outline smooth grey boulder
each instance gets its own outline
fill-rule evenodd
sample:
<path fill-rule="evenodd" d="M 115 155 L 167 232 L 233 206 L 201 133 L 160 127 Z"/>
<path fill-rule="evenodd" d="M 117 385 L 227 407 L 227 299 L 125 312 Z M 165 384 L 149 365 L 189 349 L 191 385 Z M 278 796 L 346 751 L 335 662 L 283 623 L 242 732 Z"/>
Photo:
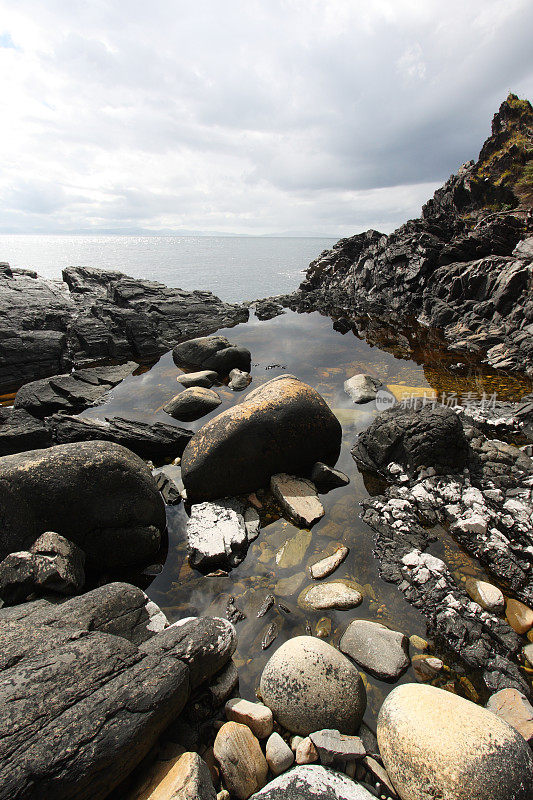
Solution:
<path fill-rule="evenodd" d="M 335 728 L 341 732 L 351 734 L 361 722 L 366 706 L 366 694 L 363 682 L 355 666 L 335 648 L 320 639 L 309 636 L 297 636 L 282 644 L 265 665 L 260 682 L 260 694 L 263 701 L 271 710 L 279 723 L 293 733 L 305 736 L 316 730 Z"/>
<path fill-rule="evenodd" d="M 364 620 L 354 620 L 348 626 L 340 641 L 339 647 L 341 651 L 352 658 L 360 667 L 371 675 L 381 680 L 388 681 L 396 681 L 410 665 L 409 653 L 409 640 L 403 633 L 389 629 L 380 623 Z"/>
<path fill-rule="evenodd" d="M 191 515 L 187 523 L 187 534 L 190 565 L 204 571 L 209 571 L 221 568 L 232 568 L 242 561 L 246 554 L 249 544 L 259 535 L 259 516 L 256 510 L 239 498 L 226 498 L 219 501 L 196 504 L 191 507 Z"/>
<path fill-rule="evenodd" d="M 183 709 L 191 690 L 223 666 L 235 649 L 235 636 L 228 622 L 212 619 L 192 620 L 178 628 L 171 627 L 138 643 L 128 637 L 127 621 L 132 622 L 131 595 L 137 593 L 139 604 L 143 593 L 131 586 L 132 592 L 123 591 L 125 584 L 114 584 L 112 609 L 108 602 L 101 606 L 96 602 L 99 590 L 58 605 L 46 620 L 46 602 L 26 604 L 34 608 L 25 614 L 25 606 L 0 611 L 3 641 L 0 657 L 0 700 L 4 709 L 0 723 L 0 799 L 8 800 L 103 800 L 139 763 L 153 746 L 161 733 Z M 84 598 L 88 598 L 88 607 L 84 609 Z"/>
<path fill-rule="evenodd" d="M 53 532 L 46 532 L 37 539 L 30 551 L 23 551 L 9 554 L 0 564 L 0 597 L 6 606 L 20 602 L 33 594 L 57 593 L 66 595 L 75 594 L 83 588 L 85 581 L 84 565 L 85 555 L 82 550 L 73 543 Z"/>
<path fill-rule="evenodd" d="M 369 375 L 360 373 L 353 376 L 344 382 L 344 390 L 350 397 L 355 404 L 364 404 L 375 400 L 378 388 L 382 385 L 380 381 Z"/>
<path fill-rule="evenodd" d="M 436 797 L 445 800 L 530 800 L 532 788 L 533 759 L 530 748 L 517 731 L 490 711 L 461 697 L 429 685 L 419 684 L 405 684 L 395 688 L 386 698 L 381 708 L 378 719 L 377 736 L 384 765 L 400 797 L 412 800 L 425 800 Z"/>
<path fill-rule="evenodd" d="M 250 372 L 251 362 L 251 353 L 246 348 L 234 345 L 224 336 L 210 336 L 192 339 L 178 344 L 173 350 L 173 359 L 178 367 L 196 367 L 214 371 L 219 375 L 227 375 L 235 368 L 246 372 Z"/>
<path fill-rule="evenodd" d="M 186 373 L 178 376 L 177 381 L 182 384 L 185 388 L 196 386 L 210 388 L 214 383 L 218 382 L 218 374 L 213 370 L 203 370 L 199 371 Z"/>
<path fill-rule="evenodd" d="M 268 484 L 272 475 L 282 472 L 304 476 L 309 474 L 317 460 L 333 465 L 339 456 L 341 440 L 341 426 L 323 398 L 313 389 L 293 376 L 281 376 L 248 393 L 243 400 L 206 423 L 191 439 L 182 456 L 182 475 L 188 496 L 192 501 L 207 500 L 253 491 Z"/>
<path fill-rule="evenodd" d="M 252 379 L 250 373 L 237 369 L 232 369 L 229 374 L 230 380 L 228 385 L 231 390 L 236 391 L 241 391 L 245 389 L 250 383 Z"/>
<path fill-rule="evenodd" d="M 159 461 L 180 456 L 193 434 L 191 430 L 157 421 L 150 423 L 119 417 L 108 418 L 104 420 L 84 418 L 60 413 L 47 418 L 44 423 L 51 434 L 53 440 L 48 444 L 62 444 L 83 441 L 106 441 L 113 442 L 127 448 L 144 459 Z"/>
<path fill-rule="evenodd" d="M 298 766 L 270 781 L 263 789 L 252 796 L 251 800 L 373 800 L 375 796 L 369 793 L 365 788 L 343 774 L 318 765 L 309 764 Z"/>
<path fill-rule="evenodd" d="M 401 465 L 411 474 L 416 473 L 420 467 L 431 467 L 441 474 L 461 472 L 467 463 L 469 455 L 469 447 L 460 418 L 452 409 L 444 406 L 437 405 L 412 408 L 394 407 L 379 414 L 368 428 L 360 434 L 352 452 L 353 458 L 365 466 L 383 473 L 391 462 Z"/>
<path fill-rule="evenodd" d="M 3 522 L 0 532 L 0 556 L 5 557 L 8 553 L 29 548 L 44 531 L 54 531 L 74 542 L 85 552 L 88 561 L 98 568 L 139 564 L 155 556 L 159 550 L 162 532 L 166 524 L 164 504 L 150 471 L 144 462 L 130 451 L 114 443 L 100 442 L 80 442 L 0 458 L 0 517 Z"/>
<path fill-rule="evenodd" d="M 316 487 L 317 491 L 324 494 L 332 490 L 349 484 L 349 478 L 343 473 L 321 462 L 317 462 L 313 467 L 310 478 L 312 482 Z"/>
<path fill-rule="evenodd" d="M 173 398 L 163 406 L 163 410 L 174 418 L 183 421 L 193 421 L 211 412 L 221 404 L 221 399 L 216 391 L 202 387 L 197 386 L 187 388 Z"/>

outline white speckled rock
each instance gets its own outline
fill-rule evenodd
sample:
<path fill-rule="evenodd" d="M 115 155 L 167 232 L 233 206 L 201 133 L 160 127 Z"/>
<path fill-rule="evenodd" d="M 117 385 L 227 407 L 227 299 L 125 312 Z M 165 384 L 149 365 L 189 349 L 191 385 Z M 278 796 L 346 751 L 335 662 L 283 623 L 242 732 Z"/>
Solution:
<path fill-rule="evenodd" d="M 282 644 L 266 664 L 261 677 L 260 692 L 263 701 L 272 711 L 279 723 L 289 731 L 305 736 L 314 731 L 334 727 L 344 733 L 352 733 L 359 724 L 366 708 L 366 694 L 363 682 L 355 666 L 336 649 L 322 640 L 309 636 L 298 636 Z"/>
<path fill-rule="evenodd" d="M 266 759 L 269 767 L 273 775 L 276 776 L 284 772 L 291 767 L 294 761 L 294 754 L 292 750 L 278 733 L 274 731 L 266 742 Z"/>
<path fill-rule="evenodd" d="M 338 580 L 311 586 L 301 593 L 298 600 L 298 604 L 304 609 L 321 610 L 334 609 L 343 610 L 357 607 L 362 601 L 363 597 L 360 591 L 354 587 L 349 585 L 349 581 L 344 581 Z"/>
<path fill-rule="evenodd" d="M 254 703 L 241 698 L 233 698 L 226 703 L 225 710 L 226 716 L 228 720 L 247 725 L 255 735 L 260 739 L 265 738 L 271 734 L 273 730 L 273 718 L 272 711 L 267 707 L 259 703 Z"/>
<path fill-rule="evenodd" d="M 349 553 L 349 548 L 343 545 L 342 545 L 337 548 L 333 554 L 319 561 L 311 566 L 309 571 L 312 577 L 316 580 L 322 579 L 333 573 L 340 565 Z"/>
<path fill-rule="evenodd" d="M 274 779 L 263 789 L 253 796 L 252 800 L 375 800 L 375 796 L 346 776 L 318 765 L 301 765 Z"/>
<path fill-rule="evenodd" d="M 432 686 L 420 684 L 405 684 L 394 689 L 386 698 L 379 713 L 377 735 L 384 766 L 399 794 L 405 800 L 519 800 L 530 800 L 533 759 L 529 748 L 525 741 L 512 727 L 484 708 L 458 696 Z"/>

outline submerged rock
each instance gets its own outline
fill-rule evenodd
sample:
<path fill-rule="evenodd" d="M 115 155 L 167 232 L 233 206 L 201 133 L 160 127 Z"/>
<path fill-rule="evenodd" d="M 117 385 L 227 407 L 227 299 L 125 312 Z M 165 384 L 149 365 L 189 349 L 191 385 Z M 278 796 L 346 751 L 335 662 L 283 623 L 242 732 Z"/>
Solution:
<path fill-rule="evenodd" d="M 185 449 L 182 459 L 182 475 L 189 498 L 193 500 L 206 500 L 253 491 L 268 484 L 272 475 L 282 472 L 298 475 L 309 475 L 317 459 L 333 465 L 339 456 L 341 439 L 341 427 L 324 400 L 315 390 L 293 377 L 281 376 L 248 393 L 242 402 L 228 409 L 204 425 L 193 437 Z"/>
<path fill-rule="evenodd" d="M 178 367 L 197 367 L 216 372 L 219 375 L 229 375 L 232 369 L 238 369 L 249 373 L 251 365 L 251 356 L 249 350 L 243 347 L 234 345 L 226 338 L 222 336 L 209 336 L 189 340 L 181 343 L 173 349 L 173 359 Z"/>
<path fill-rule="evenodd" d="M 182 384 L 186 388 L 196 386 L 210 388 L 214 383 L 218 382 L 218 374 L 213 370 L 203 370 L 195 372 L 185 373 L 178 376 L 177 381 Z"/>
<path fill-rule="evenodd" d="M 533 628 L 533 609 L 517 600 L 510 597 L 506 603 L 505 613 L 510 626 L 518 633 L 522 634 L 526 633 Z"/>
<path fill-rule="evenodd" d="M 298 636 L 282 644 L 267 662 L 262 674 L 260 684 L 260 694 L 263 701 L 272 711 L 277 721 L 289 731 L 305 736 L 314 731 L 334 727 L 344 733 L 352 733 L 360 723 L 366 707 L 366 692 L 359 673 L 350 661 L 331 645 L 311 636 Z"/>
<path fill-rule="evenodd" d="M 343 545 L 342 545 L 337 548 L 333 554 L 319 561 L 312 565 L 309 570 L 312 577 L 317 580 L 327 577 L 335 571 L 345 559 L 349 552 L 349 548 Z"/>
<path fill-rule="evenodd" d="M 317 462 L 313 467 L 311 474 L 311 480 L 319 493 L 326 493 L 332 490 L 349 484 L 349 478 L 343 473 L 321 462 Z"/>
<path fill-rule="evenodd" d="M 370 375 L 364 374 L 357 374 L 344 382 L 344 390 L 350 397 L 355 404 L 363 404 L 375 400 L 378 388 L 382 385 L 381 382 Z"/>
<path fill-rule="evenodd" d="M 246 554 L 249 545 L 259 534 L 259 515 L 254 508 L 238 498 L 228 498 L 219 501 L 196 504 L 191 507 L 191 515 L 187 523 L 187 534 L 190 564 L 203 571 L 209 571 L 219 568 L 232 568 L 242 561 Z"/>
<path fill-rule="evenodd" d="M 309 528 L 324 516 L 325 511 L 317 496 L 316 488 L 312 482 L 306 479 L 293 476 L 284 473 L 280 473 L 272 476 L 270 486 L 272 493 L 284 512 L 299 525 Z"/>
<path fill-rule="evenodd" d="M 317 800 L 318 797 L 322 800 L 374 800 L 375 795 L 371 794 L 363 787 L 341 773 L 327 769 L 319 765 L 303 765 L 298 766 L 269 782 L 267 786 L 251 798 L 251 800 Z"/>
<path fill-rule="evenodd" d="M 409 666 L 410 662 L 408 654 L 409 642 L 405 635 L 397 631 L 391 630 L 380 623 L 363 620 L 354 620 L 349 624 L 340 641 L 340 647 L 341 651 L 352 658 L 360 667 L 371 675 L 381 680 L 390 681 L 396 681 Z"/>
<path fill-rule="evenodd" d="M 163 406 L 163 410 L 174 418 L 183 421 L 193 421 L 211 412 L 221 404 L 221 400 L 218 394 L 213 390 L 198 386 L 185 389 L 171 400 Z"/>
<path fill-rule="evenodd" d="M 5 557 L 8 553 L 29 548 L 43 531 L 54 531 L 77 544 L 85 553 L 89 562 L 98 568 L 145 563 L 157 554 L 166 523 L 164 505 L 150 470 L 140 458 L 122 446 L 105 442 L 81 442 L 7 456 L 0 459 L 0 506 L 3 523 L 0 533 L 0 555 Z"/>
<path fill-rule="evenodd" d="M 303 591 L 298 598 L 298 603 L 302 608 L 317 610 L 336 609 L 341 610 L 354 608 L 361 604 L 363 597 L 359 589 L 351 581 L 343 579 L 311 586 Z"/>
<path fill-rule="evenodd" d="M 394 689 L 387 697 L 379 713 L 377 735 L 384 766 L 400 796 L 412 800 L 426 800 L 431 796 L 449 800 L 526 800 L 530 799 L 533 758 L 526 742 L 514 729 L 482 707 L 451 693 L 428 685 L 416 684 L 405 684 Z"/>

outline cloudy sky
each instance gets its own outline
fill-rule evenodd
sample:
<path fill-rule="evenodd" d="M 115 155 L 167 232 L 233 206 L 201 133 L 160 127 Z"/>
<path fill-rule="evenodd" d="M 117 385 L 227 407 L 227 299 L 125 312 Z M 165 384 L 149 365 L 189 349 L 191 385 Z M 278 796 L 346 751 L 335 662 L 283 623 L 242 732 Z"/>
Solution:
<path fill-rule="evenodd" d="M 258 234 L 286 232 L 339 236 L 373 227 L 388 231 L 419 212 L 423 201 L 463 162 L 476 156 L 489 131 L 491 117 L 510 89 L 533 100 L 532 0 L 149 0 L 0 0 L 0 76 L 3 117 L 0 129 L 0 232 L 125 231 L 213 231 Z"/>

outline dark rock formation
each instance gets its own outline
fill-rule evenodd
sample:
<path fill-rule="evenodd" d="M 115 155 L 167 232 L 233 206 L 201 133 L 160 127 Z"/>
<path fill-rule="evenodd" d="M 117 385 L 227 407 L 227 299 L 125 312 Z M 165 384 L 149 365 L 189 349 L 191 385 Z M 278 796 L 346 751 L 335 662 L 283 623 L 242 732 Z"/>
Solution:
<path fill-rule="evenodd" d="M 85 555 L 82 550 L 73 543 L 53 532 L 46 532 L 39 537 L 29 551 L 22 551 L 9 554 L 0 564 L 0 597 L 6 605 L 18 603 L 35 594 L 59 593 L 65 595 L 75 594 L 82 590 L 85 582 L 85 575 L 84 571 Z"/>
<path fill-rule="evenodd" d="M 52 438 L 49 430 L 43 422 L 37 419 L 23 409 L 0 408 L 0 456 L 9 455 L 19 452 L 52 446 Z"/>
<path fill-rule="evenodd" d="M 173 351 L 173 359 L 177 366 L 189 368 L 193 367 L 203 370 L 211 370 L 222 376 L 229 375 L 232 369 L 236 368 L 246 372 L 250 372 L 251 362 L 250 351 L 243 347 L 234 345 L 224 336 L 210 336 L 197 338 L 185 341 L 175 347 Z"/>
<path fill-rule="evenodd" d="M 391 462 L 400 465 L 410 473 L 416 473 L 422 467 L 431 467 L 440 473 L 461 472 L 468 460 L 469 448 L 460 419 L 452 409 L 439 405 L 414 408 L 405 408 L 399 405 L 379 414 L 369 428 L 360 435 L 352 451 L 354 458 L 361 463 L 378 471 L 383 472 Z"/>
<path fill-rule="evenodd" d="M 463 165 L 424 207 L 420 219 L 409 221 L 389 236 L 371 230 L 340 241 L 329 251 L 324 251 L 309 267 L 306 278 L 290 305 L 301 310 L 320 310 L 350 317 L 355 313 L 378 313 L 417 317 L 430 327 L 443 329 L 446 339 L 459 351 L 482 353 L 492 365 L 526 371 L 533 376 L 533 341 L 532 258 L 530 246 L 519 242 L 528 235 L 526 213 L 533 203 L 526 167 L 530 158 L 533 133 L 533 111 L 530 104 L 511 94 L 494 117 L 491 137 L 485 142 L 478 161 Z M 489 338 L 485 335 L 490 322 L 493 329 Z"/>
<path fill-rule="evenodd" d="M 96 363 L 133 360 L 143 363 L 154 361 L 178 342 L 194 336 L 209 334 L 222 327 L 229 327 L 248 319 L 248 309 L 224 303 L 209 292 L 198 291 L 192 292 L 167 287 L 159 283 L 129 277 L 118 272 L 109 272 L 82 267 L 70 267 L 63 271 L 63 282 L 41 279 L 33 271 L 12 269 L 6 264 L 0 267 L 0 393 L 13 391 L 26 382 Z"/>
<path fill-rule="evenodd" d="M 70 373 L 30 382 L 21 387 L 17 393 L 14 402 L 14 408 L 23 409 L 35 417 L 42 418 L 59 411 L 72 412 L 79 412 L 101 400 L 108 391 L 120 382 L 138 366 L 133 362 L 128 362 L 119 366 L 96 367 L 74 371 Z"/>
<path fill-rule="evenodd" d="M 0 692 L 4 712 L 0 726 L 0 799 L 9 800 L 101 800 L 143 759 L 164 729 L 183 709 L 191 691 L 220 670 L 233 654 L 236 645 L 234 629 L 224 620 L 197 619 L 153 633 L 154 615 L 149 613 L 146 597 L 140 590 L 126 584 L 111 584 L 57 606 L 41 601 L 0 611 L 3 635 L 0 669 L 2 677 Z"/>
<path fill-rule="evenodd" d="M 118 417 L 108 418 L 104 421 L 62 414 L 55 414 L 45 420 L 46 428 L 50 433 L 54 443 L 61 444 L 85 441 L 106 441 L 113 442 L 127 448 L 143 458 L 159 461 L 166 458 L 174 458 L 181 455 L 186 445 L 192 436 L 192 431 L 173 425 L 160 422 L 149 423 Z M 0 425 L 0 442 L 2 438 L 2 429 Z"/>
<path fill-rule="evenodd" d="M 113 443 L 82 441 L 0 458 L 0 556 L 30 547 L 41 533 L 52 530 L 75 542 L 85 551 L 88 560 L 100 567 L 138 564 L 153 558 L 159 549 L 161 536 L 166 524 L 164 505 L 150 470 L 142 460 L 127 449 Z"/>
<path fill-rule="evenodd" d="M 182 476 L 189 500 L 206 500 L 246 493 L 267 485 L 272 475 L 282 472 L 298 475 L 309 475 L 317 460 L 333 466 L 339 456 L 341 439 L 341 426 L 321 396 L 313 389 L 292 376 L 279 376 L 247 394 L 243 401 L 223 412 L 208 422 L 195 434 L 185 449 L 182 458 Z"/>

